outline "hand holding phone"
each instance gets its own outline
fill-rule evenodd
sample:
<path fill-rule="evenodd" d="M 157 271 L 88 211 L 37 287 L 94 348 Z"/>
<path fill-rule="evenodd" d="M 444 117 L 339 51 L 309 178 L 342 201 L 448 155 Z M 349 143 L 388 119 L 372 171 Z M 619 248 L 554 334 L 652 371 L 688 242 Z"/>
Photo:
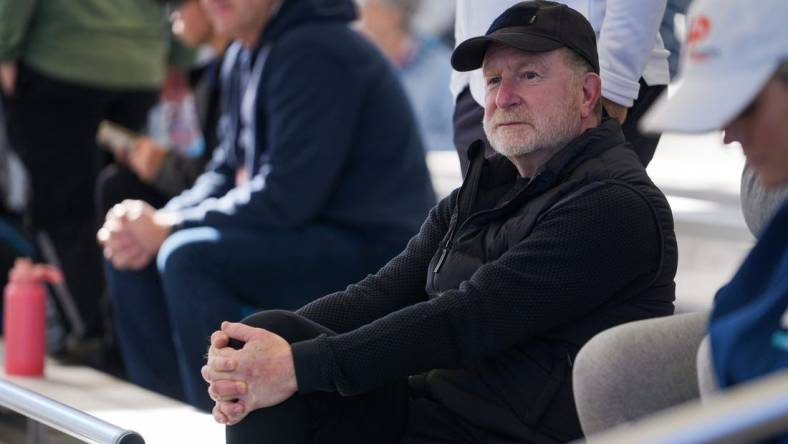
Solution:
<path fill-rule="evenodd" d="M 136 133 L 122 126 L 104 119 L 99 125 L 96 137 L 97 143 L 111 150 L 116 157 L 125 158 L 138 140 L 140 136 Z"/>

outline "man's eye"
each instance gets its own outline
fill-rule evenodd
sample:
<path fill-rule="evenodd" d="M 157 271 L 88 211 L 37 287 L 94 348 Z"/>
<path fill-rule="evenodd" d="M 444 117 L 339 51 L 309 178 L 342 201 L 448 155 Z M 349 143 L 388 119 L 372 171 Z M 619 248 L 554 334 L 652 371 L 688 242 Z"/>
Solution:
<path fill-rule="evenodd" d="M 493 86 L 498 84 L 499 82 L 500 84 L 500 77 L 491 77 L 487 79 L 487 86 Z"/>
<path fill-rule="evenodd" d="M 537 73 L 533 71 L 526 71 L 521 74 L 521 77 L 528 80 L 533 80 L 539 77 L 538 73 Z"/>

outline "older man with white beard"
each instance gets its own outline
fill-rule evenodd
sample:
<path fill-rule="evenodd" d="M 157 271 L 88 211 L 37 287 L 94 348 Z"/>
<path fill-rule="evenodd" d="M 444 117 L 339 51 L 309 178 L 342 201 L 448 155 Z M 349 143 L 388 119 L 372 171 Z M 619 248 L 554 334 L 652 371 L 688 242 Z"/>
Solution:
<path fill-rule="evenodd" d="M 663 195 L 649 179 L 635 153 L 627 147 L 617 120 L 600 120 L 600 83 L 594 31 L 581 14 L 555 2 L 529 1 L 513 6 L 496 20 L 486 35 L 461 43 L 451 61 L 457 70 L 483 69 L 486 82 L 485 130 L 498 155 L 485 160 L 483 143 L 474 144 L 470 170 L 462 186 L 434 208 L 408 247 L 378 272 L 343 291 L 328 295 L 295 312 L 263 311 L 237 323 L 226 323 L 213 335 L 208 363 L 202 370 L 216 405 L 213 411 L 216 420 L 227 425 L 228 442 L 252 442 L 263 437 L 271 442 L 511 442 L 548 443 L 568 441 L 581 436 L 569 378 L 575 353 L 594 334 L 618 323 L 672 313 L 677 255 L 671 212 Z"/>
<path fill-rule="evenodd" d="M 580 133 L 599 124 L 600 114 L 589 105 L 590 98 L 594 97 L 599 79 L 591 74 L 588 63 L 566 47 L 546 53 L 529 53 L 495 42 L 487 51 L 483 70 L 488 91 L 495 92 L 486 94 L 485 114 L 483 126 L 491 145 L 496 152 L 512 159 L 522 176 L 532 176 L 534 168 L 521 170 L 519 164 L 526 159 L 528 164 L 538 167 Z M 531 76 L 523 81 L 516 79 L 507 87 L 499 85 L 504 71 L 514 78 L 518 75 Z M 569 68 L 558 70 L 562 60 Z M 544 79 L 545 75 L 540 71 L 548 71 L 549 79 Z M 541 84 L 541 89 L 532 87 Z M 573 88 L 564 88 L 568 84 Z"/>

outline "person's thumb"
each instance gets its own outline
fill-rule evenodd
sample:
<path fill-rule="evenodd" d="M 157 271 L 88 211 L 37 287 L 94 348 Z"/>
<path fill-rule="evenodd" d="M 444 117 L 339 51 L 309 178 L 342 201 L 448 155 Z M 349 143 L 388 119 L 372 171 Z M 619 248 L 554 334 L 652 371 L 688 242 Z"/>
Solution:
<path fill-rule="evenodd" d="M 241 323 L 225 322 L 222 323 L 221 330 L 227 334 L 231 339 L 235 339 L 243 342 L 247 342 L 258 337 L 262 329 L 256 328 Z"/>

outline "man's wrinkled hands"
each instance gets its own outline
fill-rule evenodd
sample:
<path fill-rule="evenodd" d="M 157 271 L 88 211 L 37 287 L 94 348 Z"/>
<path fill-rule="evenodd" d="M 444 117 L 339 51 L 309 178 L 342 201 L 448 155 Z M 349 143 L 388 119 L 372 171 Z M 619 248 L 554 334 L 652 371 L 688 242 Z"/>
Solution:
<path fill-rule="evenodd" d="M 112 263 L 115 268 L 122 270 L 138 270 L 144 268 L 156 254 L 159 248 L 171 231 L 172 227 L 171 218 L 158 214 L 154 208 L 145 202 L 136 200 L 127 200 L 114 206 L 108 213 L 104 224 L 97 234 L 97 238 L 103 249 L 104 257 Z"/>
<path fill-rule="evenodd" d="M 223 424 L 232 425 L 241 421 L 248 413 L 257 409 L 273 406 L 286 400 L 298 390 L 290 344 L 281 337 L 269 331 L 237 323 L 223 322 L 222 329 L 212 335 L 207 364 L 202 367 L 202 376 L 209 384 L 208 393 L 216 403 L 212 412 L 216 421 Z M 228 346 L 230 339 L 237 339 L 245 344 L 239 351 Z"/>

